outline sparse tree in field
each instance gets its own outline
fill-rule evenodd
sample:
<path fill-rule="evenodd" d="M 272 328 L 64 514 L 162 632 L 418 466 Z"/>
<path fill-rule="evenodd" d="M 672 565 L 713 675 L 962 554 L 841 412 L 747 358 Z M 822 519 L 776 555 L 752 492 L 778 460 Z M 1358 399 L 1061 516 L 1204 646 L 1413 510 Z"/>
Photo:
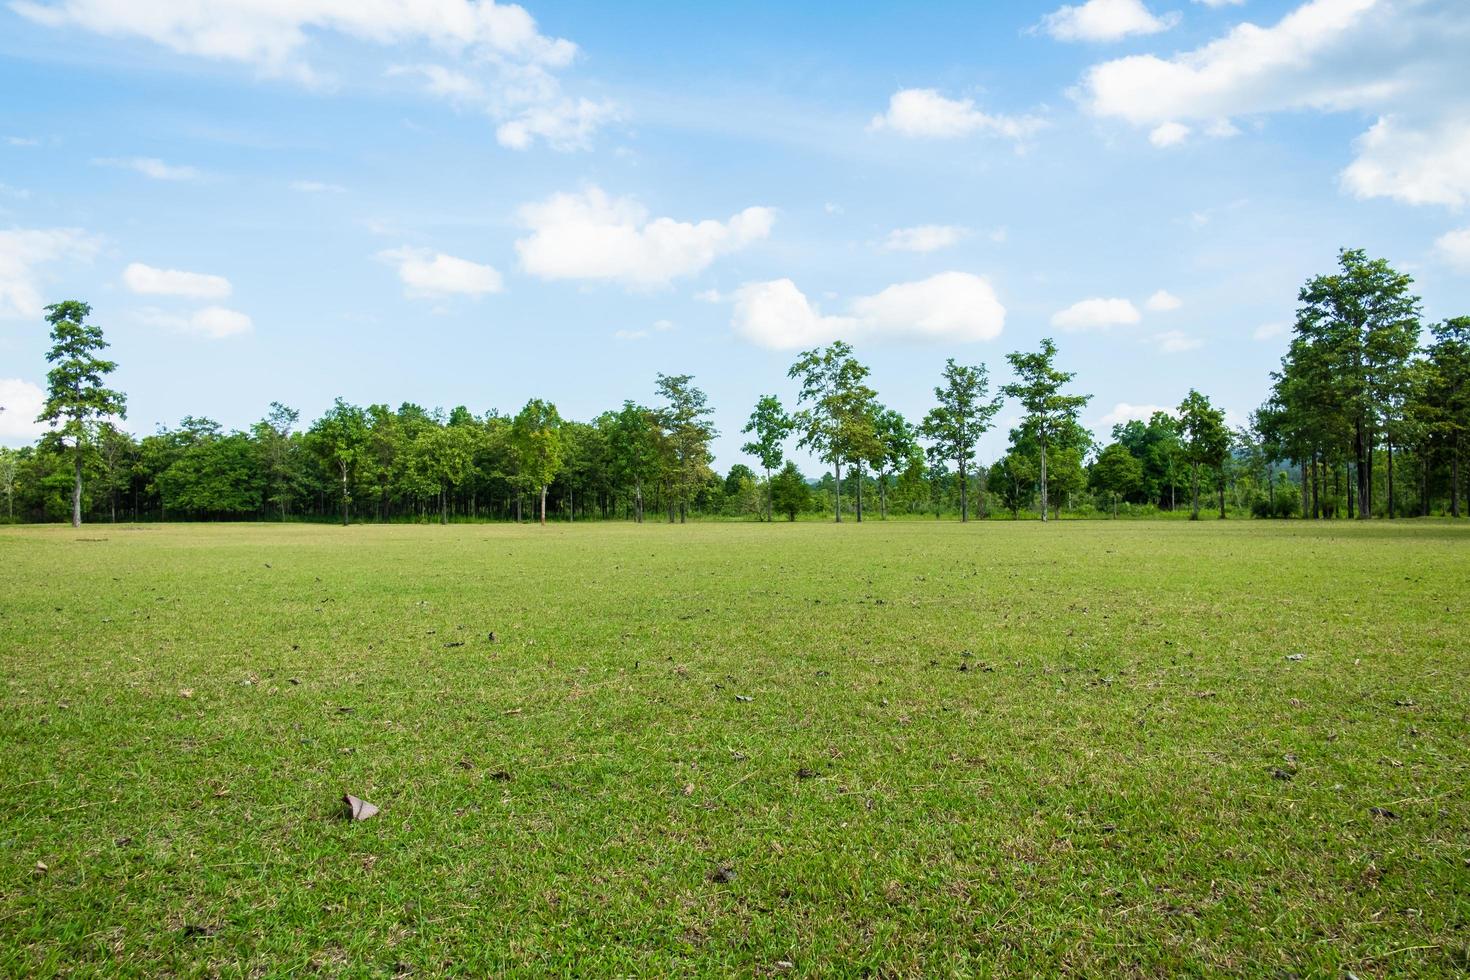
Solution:
<path fill-rule="evenodd" d="M 1113 519 L 1118 517 L 1118 502 L 1120 497 L 1135 492 L 1142 483 L 1143 471 L 1140 461 L 1123 444 L 1115 442 L 1104 448 L 1092 466 L 1091 476 L 1094 487 L 1111 498 Z"/>
<path fill-rule="evenodd" d="M 300 417 L 299 411 L 288 407 L 279 402 L 272 402 L 267 416 L 252 427 L 252 433 L 266 478 L 268 499 L 279 507 L 281 519 L 285 520 L 288 507 L 293 495 L 295 473 L 291 464 L 294 447 L 292 436 Z"/>
<path fill-rule="evenodd" d="M 1062 388 L 1074 379 L 1074 373 L 1058 371 L 1054 366 L 1056 347 L 1051 338 L 1043 338 L 1040 349 L 1035 353 L 1015 352 L 1006 356 L 1018 377 L 1017 381 L 1001 388 L 1003 394 L 1020 402 L 1024 413 L 1020 429 L 1035 439 L 1039 449 L 1039 484 L 1041 503 L 1041 519 L 1046 522 L 1048 511 L 1048 449 L 1058 429 L 1065 425 L 1075 423 L 1078 414 L 1092 396 L 1063 394 Z"/>
<path fill-rule="evenodd" d="M 771 487 L 774 510 L 786 514 L 788 521 L 794 521 L 798 513 L 806 509 L 810 503 L 810 489 L 805 479 L 800 473 L 794 462 L 787 461 L 781 471 L 773 478 Z"/>
<path fill-rule="evenodd" d="M 657 414 L 666 439 L 666 455 L 668 463 L 667 484 L 671 494 L 671 503 L 677 503 L 680 523 L 687 520 L 688 507 L 698 488 L 710 473 L 709 463 L 713 457 L 708 443 L 719 435 L 708 418 L 713 411 L 704 392 L 692 384 L 692 375 L 668 375 L 658 374 L 656 389 L 667 403 Z"/>
<path fill-rule="evenodd" d="M 939 404 L 927 414 L 921 425 L 921 434 L 934 444 L 947 461 L 955 464 L 959 479 L 961 522 L 968 521 L 968 489 L 969 473 L 980 437 L 991 427 L 991 420 L 1001 406 L 1001 399 L 985 400 L 989 387 L 985 365 L 971 366 L 959 365 L 953 358 L 949 358 L 943 371 L 944 384 L 933 389 Z"/>
<path fill-rule="evenodd" d="M 900 412 L 878 406 L 871 424 L 874 436 L 875 455 L 870 460 L 877 478 L 880 495 L 880 517 L 887 519 L 887 490 L 890 477 L 896 473 L 900 473 L 918 449 L 913 428 Z"/>
<path fill-rule="evenodd" d="M 784 446 L 793 429 L 793 420 L 785 411 L 778 397 L 773 394 L 760 397 L 750 418 L 741 431 L 745 434 L 753 434 L 753 438 L 742 446 L 742 451 L 756 458 L 765 472 L 767 493 L 766 520 L 771 521 L 773 516 L 773 503 L 771 483 L 772 471 L 781 467 L 784 461 Z"/>
<path fill-rule="evenodd" d="M 125 418 L 126 396 L 105 386 L 105 378 L 117 368 L 116 362 L 97 357 L 96 353 L 108 347 L 100 327 L 86 323 L 92 308 L 84 302 L 66 301 L 45 307 L 53 345 L 46 358 L 53 366 L 48 374 L 48 397 L 37 420 L 55 427 L 60 437 L 71 442 L 73 462 L 72 525 L 79 528 L 81 520 L 84 456 L 100 423 L 109 418 Z"/>
<path fill-rule="evenodd" d="M 562 421 L 554 405 L 538 399 L 531 399 L 512 422 L 511 443 L 517 462 L 518 473 L 527 487 L 540 490 L 539 520 L 543 527 L 546 523 L 547 489 L 563 466 Z"/>
<path fill-rule="evenodd" d="M 851 345 L 837 340 L 825 349 L 816 348 L 803 352 L 787 373 L 789 377 L 801 381 L 799 404 L 805 406 L 794 415 L 795 430 L 801 435 L 798 444 L 832 465 L 834 474 L 834 514 L 836 522 L 841 522 L 841 485 L 843 465 L 854 459 L 871 437 L 871 406 L 876 393 L 864 383 L 870 371 L 853 357 Z"/>
<path fill-rule="evenodd" d="M 1230 439 L 1223 412 L 1213 407 L 1207 397 L 1192 388 L 1178 409 L 1184 457 L 1191 467 L 1191 520 L 1197 520 L 1199 515 L 1199 473 L 1202 466 L 1217 470 L 1222 467 L 1229 452 Z M 1220 499 L 1220 518 L 1225 519 L 1223 488 Z"/>
<path fill-rule="evenodd" d="M 351 404 L 338 397 L 329 411 L 312 426 L 311 434 L 316 452 L 326 465 L 330 466 L 340 480 L 342 525 L 346 527 L 350 521 L 352 484 L 359 466 L 364 460 L 369 434 L 366 416 L 362 408 Z"/>
<path fill-rule="evenodd" d="M 1000 458 L 990 469 L 990 486 L 999 497 L 1003 506 L 1012 513 L 1013 518 L 1018 517 L 1020 510 L 1031 502 L 1035 489 L 1037 473 L 1032 461 L 1023 454 L 1013 451 Z"/>

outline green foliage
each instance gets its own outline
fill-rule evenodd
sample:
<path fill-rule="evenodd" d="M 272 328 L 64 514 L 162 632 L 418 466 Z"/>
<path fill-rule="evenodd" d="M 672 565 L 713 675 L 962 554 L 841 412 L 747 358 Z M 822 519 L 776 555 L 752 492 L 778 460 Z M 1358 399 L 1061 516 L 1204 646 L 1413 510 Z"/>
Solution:
<path fill-rule="evenodd" d="M 976 366 L 959 365 L 950 357 L 943 371 L 943 384 L 933 390 L 939 405 L 929 411 L 920 426 L 920 432 L 946 461 L 955 464 L 959 479 L 961 521 L 968 521 L 968 477 L 979 439 L 991 426 L 991 420 L 1001 406 L 1001 399 L 985 400 L 989 388 L 986 368 L 983 364 Z"/>
<path fill-rule="evenodd" d="M 1118 499 L 1133 492 L 1143 483 L 1143 468 L 1141 463 L 1124 444 L 1115 442 L 1102 449 L 1092 467 L 1090 476 L 1093 487 L 1111 498 L 1113 515 L 1116 519 Z"/>
<path fill-rule="evenodd" d="M 1178 409 L 1182 454 L 1191 469 L 1191 519 L 1197 519 L 1199 512 L 1199 471 L 1202 466 L 1217 470 L 1223 467 L 1230 448 L 1230 436 L 1225 424 L 1223 411 L 1214 408 L 1207 397 L 1192 388 Z M 1222 495 L 1221 518 L 1225 516 Z"/>
<path fill-rule="evenodd" d="M 774 511 L 785 515 L 789 521 L 794 521 L 798 514 L 806 510 L 810 503 L 811 491 L 806 479 L 802 476 L 794 463 L 788 461 L 777 475 L 771 480 L 771 498 Z"/>
<path fill-rule="evenodd" d="M 852 346 L 837 340 L 825 349 L 815 348 L 801 353 L 788 372 L 788 376 L 800 382 L 799 404 L 805 406 L 793 416 L 794 430 L 800 434 L 798 444 L 832 465 L 835 479 L 834 515 L 837 522 L 841 520 L 841 482 L 843 464 L 856 464 L 875 453 L 876 437 L 873 426 L 876 393 L 865 382 L 870 370 L 852 356 Z"/>
<path fill-rule="evenodd" d="M 1037 352 L 1014 352 L 1006 356 L 1018 380 L 1002 387 L 1002 394 L 1019 402 L 1024 412 L 1019 428 L 1010 433 L 1013 447 L 1026 440 L 1033 440 L 1037 448 L 1038 475 L 1041 503 L 1041 520 L 1046 521 L 1049 508 L 1049 478 L 1048 455 L 1058 433 L 1076 425 L 1079 412 L 1091 399 L 1091 395 L 1068 395 L 1061 390 L 1075 378 L 1074 373 L 1058 371 L 1054 365 L 1057 349 L 1051 338 L 1043 338 Z M 1063 467 L 1054 466 L 1066 487 L 1061 490 L 1080 488 L 1082 482 L 1081 469 L 1082 453 L 1074 451 L 1057 460 Z"/>
<path fill-rule="evenodd" d="M 562 421 L 554 405 L 538 399 L 530 399 L 512 422 L 510 443 L 516 463 L 517 479 L 522 487 L 540 493 L 540 523 L 546 523 L 546 493 L 549 485 L 561 469 L 563 462 Z"/>

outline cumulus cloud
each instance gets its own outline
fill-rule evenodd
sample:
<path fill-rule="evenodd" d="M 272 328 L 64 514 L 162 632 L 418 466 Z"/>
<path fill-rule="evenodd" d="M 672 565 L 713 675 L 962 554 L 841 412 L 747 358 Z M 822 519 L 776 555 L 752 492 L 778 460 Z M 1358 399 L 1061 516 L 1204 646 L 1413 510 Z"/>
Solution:
<path fill-rule="evenodd" d="M 1428 126 L 1416 127 L 1393 116 L 1383 116 L 1354 143 L 1358 156 L 1342 173 L 1342 185 L 1357 198 L 1389 197 L 1411 205 L 1435 204 L 1459 207 L 1470 201 L 1470 112 L 1439 120 Z"/>
<path fill-rule="evenodd" d="M 1461 271 L 1470 273 L 1470 227 L 1451 231 L 1436 239 L 1435 248 L 1440 258 L 1450 265 Z"/>
<path fill-rule="evenodd" d="M 1000 136 L 1014 140 L 1024 140 L 1046 126 L 1046 122 L 1038 117 L 1026 115 L 1018 116 L 994 115 L 978 110 L 971 99 L 949 99 L 933 89 L 904 89 L 892 94 L 887 111 L 872 118 L 869 130 L 890 130 L 907 137 L 944 139 L 979 134 Z"/>
<path fill-rule="evenodd" d="M 22 445 L 32 442 L 46 431 L 46 426 L 35 421 L 42 410 L 45 402 L 45 391 L 38 385 L 20 378 L 0 378 L 0 443 L 11 445 Z"/>
<path fill-rule="evenodd" d="M 1150 296 L 1145 302 L 1145 307 L 1149 310 L 1155 312 L 1167 312 L 1179 309 L 1184 304 L 1181 299 L 1165 290 L 1160 289 Z"/>
<path fill-rule="evenodd" d="M 138 318 L 147 325 L 208 339 L 220 340 L 245 334 L 253 331 L 253 321 L 249 316 L 241 312 L 218 306 L 209 306 L 188 315 L 166 312 L 153 307 L 139 311 Z"/>
<path fill-rule="evenodd" d="M 431 64 L 392 68 L 389 73 L 419 76 L 428 94 L 483 108 L 499 126 L 497 138 L 505 146 L 523 150 L 539 138 L 558 149 L 583 147 L 593 128 L 616 115 L 609 105 L 562 96 L 557 72 L 567 68 L 579 53 L 573 41 L 542 35 L 533 17 L 521 5 L 485 0 L 313 0 L 199 0 L 188 4 L 165 0 L 13 0 L 11 8 L 31 21 L 54 27 L 74 27 L 109 36 L 145 39 L 183 54 L 252 65 L 267 75 L 288 76 L 310 84 L 326 84 L 305 57 L 313 37 L 334 34 L 377 45 L 419 52 L 427 48 L 456 60 L 457 68 Z"/>
<path fill-rule="evenodd" d="M 41 267 L 59 261 L 92 258 L 100 248 L 101 239 L 78 229 L 70 228 L 35 229 L 12 228 L 0 231 L 0 318 L 35 318 L 40 316 L 46 303 L 42 299 Z"/>
<path fill-rule="evenodd" d="M 396 266 L 398 276 L 405 286 L 405 294 L 414 297 L 436 298 L 452 295 L 469 295 L 476 296 L 503 291 L 503 280 L 501 274 L 491 266 L 427 249 L 404 246 L 379 252 L 379 258 Z"/>
<path fill-rule="evenodd" d="M 543 201 L 522 206 L 518 218 L 531 234 L 518 240 L 515 245 L 523 270 L 542 279 L 607 281 L 642 289 L 658 287 L 707 268 L 717 257 L 740 250 L 769 236 L 776 214 L 771 208 L 752 206 L 723 221 L 708 219 L 690 223 L 666 217 L 651 218 L 646 208 L 631 197 L 612 198 L 595 186 L 578 193 L 558 193 Z"/>
<path fill-rule="evenodd" d="M 927 253 L 951 246 L 959 242 L 971 234 L 969 229 L 957 226 L 943 225 L 923 225 L 911 227 L 895 229 L 888 234 L 884 247 L 888 250 Z"/>
<path fill-rule="evenodd" d="M 1120 298 L 1090 298 L 1076 303 L 1053 314 L 1050 321 L 1053 326 L 1070 331 L 1105 330 L 1114 326 L 1137 324 L 1142 316 L 1131 301 Z"/>
<path fill-rule="evenodd" d="M 1211 137 L 1237 134 L 1232 118 L 1301 110 L 1369 112 L 1378 120 L 1354 142 L 1355 159 L 1341 173 L 1342 189 L 1359 197 L 1386 197 L 1414 204 L 1463 205 L 1470 197 L 1470 62 L 1463 54 L 1470 46 L 1470 19 L 1450 13 L 1449 4 L 1411 0 L 1308 0 L 1268 27 L 1244 22 L 1203 46 L 1168 57 L 1146 54 L 1105 61 L 1090 68 L 1073 94 L 1091 113 L 1148 128 L 1155 145 L 1173 146 L 1189 134 L 1180 128 L 1196 122 Z"/>
<path fill-rule="evenodd" d="M 233 290 L 228 278 L 217 275 L 157 268 L 135 261 L 126 267 L 123 274 L 123 282 L 134 294 L 178 296 L 206 299 L 216 299 L 228 297 Z"/>
<path fill-rule="evenodd" d="M 152 179 L 164 181 L 189 181 L 198 180 L 202 174 L 194 167 L 185 165 L 173 165 L 156 158 L 146 157 L 132 157 L 130 158 L 96 158 L 92 160 L 93 165 L 132 170 Z"/>
<path fill-rule="evenodd" d="M 1118 402 L 1113 408 L 1099 420 L 1100 424 L 1110 429 L 1115 425 L 1122 424 L 1132 421 L 1138 421 L 1147 422 L 1155 413 L 1162 412 L 1172 415 L 1174 411 L 1168 407 L 1150 404 L 1144 404 L 1136 405 L 1125 402 Z"/>
<path fill-rule="evenodd" d="M 1006 312 L 989 283 L 982 277 L 963 272 L 945 272 L 920 281 L 895 284 L 875 294 L 854 299 L 846 315 L 823 314 L 789 278 L 746 284 L 735 292 L 732 326 L 736 334 L 760 346 L 780 350 L 798 349 L 837 340 L 900 340 L 970 342 L 991 340 L 1002 333 Z"/>
<path fill-rule="evenodd" d="M 1154 334 L 1153 338 L 1159 346 L 1160 350 L 1166 353 L 1178 353 L 1202 347 L 1203 341 L 1180 330 L 1170 330 Z"/>
<path fill-rule="evenodd" d="M 1055 39 L 1065 41 L 1114 41 L 1128 36 L 1155 34 L 1169 29 L 1178 23 L 1179 14 L 1172 13 L 1159 17 L 1152 14 L 1141 0 L 1088 0 L 1084 4 L 1062 7 L 1042 18 L 1041 28 Z"/>

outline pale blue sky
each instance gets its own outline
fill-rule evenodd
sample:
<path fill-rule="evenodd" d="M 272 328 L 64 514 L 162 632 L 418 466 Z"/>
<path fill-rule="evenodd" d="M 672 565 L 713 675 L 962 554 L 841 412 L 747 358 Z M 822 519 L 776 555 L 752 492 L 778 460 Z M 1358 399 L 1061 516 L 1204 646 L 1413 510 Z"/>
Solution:
<path fill-rule="evenodd" d="M 1241 418 L 1264 397 L 1302 279 L 1332 266 L 1338 246 L 1360 246 L 1414 273 L 1430 319 L 1470 312 L 1470 7 L 1460 0 L 1093 0 L 1073 3 L 688 4 L 397 2 L 206 0 L 189 6 L 164 0 L 41 0 L 0 6 L 0 406 L 0 442 L 24 442 L 45 375 L 42 303 L 85 298 L 111 341 L 137 433 L 198 413 L 243 428 L 279 399 L 314 417 L 334 398 L 513 411 L 535 394 L 583 420 L 628 398 L 651 400 L 655 372 L 694 374 L 717 408 L 719 469 L 739 460 L 740 427 L 760 393 L 795 394 L 784 374 L 797 349 L 843 335 L 855 343 L 884 402 L 919 418 L 945 357 L 984 363 L 1004 382 L 1004 354 L 1054 335 L 1100 430 L 1133 407 L 1174 405 L 1194 385 Z M 981 455 L 998 454 L 1009 409 Z"/>

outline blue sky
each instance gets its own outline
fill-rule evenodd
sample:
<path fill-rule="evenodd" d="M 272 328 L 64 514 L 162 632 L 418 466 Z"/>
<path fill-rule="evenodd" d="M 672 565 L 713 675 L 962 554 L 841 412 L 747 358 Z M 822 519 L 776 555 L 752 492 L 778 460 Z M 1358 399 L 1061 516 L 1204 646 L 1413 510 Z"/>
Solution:
<path fill-rule="evenodd" d="M 1339 246 L 1361 246 L 1413 272 L 1430 319 L 1470 312 L 1470 10 L 1461 0 L 1090 0 L 1067 4 L 494 4 L 464 0 L 304 0 L 286 5 L 259 0 L 37 0 L 0 6 L 0 406 L 0 442 L 26 442 L 45 375 L 44 302 L 85 298 L 112 342 L 134 432 L 198 413 L 243 428 L 278 399 L 314 418 L 334 398 L 513 411 L 534 394 L 585 420 L 627 398 L 652 400 L 655 372 L 694 374 L 717 408 L 717 467 L 739 461 L 740 427 L 760 393 L 795 394 L 784 374 L 798 349 L 842 336 L 855 343 L 885 403 L 920 418 L 945 357 L 987 364 L 998 384 L 1008 378 L 1003 355 L 1053 335 L 1098 427 L 1202 389 L 1239 420 L 1264 397 L 1303 279 L 1331 267 Z M 1011 410 L 981 452 L 998 455 Z"/>

